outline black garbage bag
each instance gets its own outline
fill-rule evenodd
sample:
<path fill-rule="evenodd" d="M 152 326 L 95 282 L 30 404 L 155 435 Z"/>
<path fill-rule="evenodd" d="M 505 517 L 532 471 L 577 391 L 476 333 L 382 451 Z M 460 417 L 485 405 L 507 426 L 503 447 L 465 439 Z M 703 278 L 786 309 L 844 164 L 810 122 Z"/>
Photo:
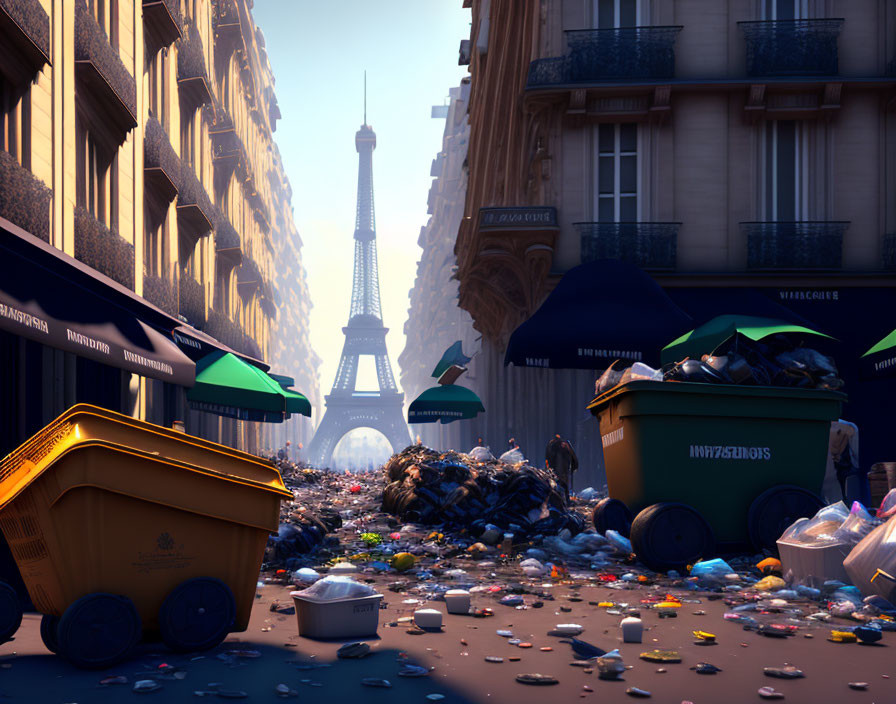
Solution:
<path fill-rule="evenodd" d="M 446 529 L 465 528 L 477 536 L 488 522 L 522 537 L 538 533 L 555 533 L 565 528 L 577 533 L 584 529 L 584 521 L 569 509 L 552 472 L 524 464 L 512 465 L 496 460 L 477 462 L 456 452 L 440 453 L 416 444 L 392 457 L 384 467 L 386 484 L 382 499 L 382 509 L 406 522 L 444 525 Z"/>

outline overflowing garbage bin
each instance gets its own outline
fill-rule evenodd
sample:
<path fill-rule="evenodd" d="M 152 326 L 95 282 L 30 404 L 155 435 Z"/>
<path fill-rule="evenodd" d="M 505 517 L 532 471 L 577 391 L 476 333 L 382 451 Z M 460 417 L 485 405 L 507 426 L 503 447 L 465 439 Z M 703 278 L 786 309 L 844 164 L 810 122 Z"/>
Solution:
<path fill-rule="evenodd" d="M 797 517 L 814 515 L 823 504 L 818 496 L 825 472 L 830 422 L 838 417 L 845 394 L 828 390 L 645 381 L 634 381 L 614 387 L 597 396 L 588 407 L 600 423 L 609 497 L 596 506 L 593 520 L 598 530 L 614 529 L 630 535 L 635 553 L 652 569 L 667 569 L 695 563 L 700 557 L 708 557 L 716 545 L 740 547 L 749 542 L 754 548 L 774 550 L 777 538 Z"/>
<path fill-rule="evenodd" d="M 269 533 L 277 531 L 281 499 L 291 498 L 276 468 L 252 455 L 83 403 L 71 408 L 0 462 L 0 525 L 34 605 L 42 615 L 41 634 L 46 646 L 81 667 L 104 668 L 124 658 L 145 633 L 156 634 L 176 651 L 204 650 L 219 644 L 229 632 L 247 629 L 260 565 Z M 0 635 L 9 639 L 21 620 L 21 607 L 12 598 L 0 599 L 0 622 L 7 630 Z"/>

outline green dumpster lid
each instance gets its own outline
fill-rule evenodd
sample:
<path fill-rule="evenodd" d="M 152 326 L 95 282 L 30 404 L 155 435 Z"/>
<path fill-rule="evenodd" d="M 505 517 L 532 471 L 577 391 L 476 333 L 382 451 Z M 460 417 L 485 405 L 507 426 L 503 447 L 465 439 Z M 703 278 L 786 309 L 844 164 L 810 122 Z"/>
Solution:
<path fill-rule="evenodd" d="M 720 344 L 736 333 L 740 333 L 752 340 L 757 341 L 775 334 L 788 333 L 809 334 L 834 339 L 823 333 L 778 319 L 743 315 L 722 315 L 714 318 L 670 343 L 662 351 L 662 361 L 666 363 L 689 357 L 698 359 L 704 354 L 709 354 Z"/>

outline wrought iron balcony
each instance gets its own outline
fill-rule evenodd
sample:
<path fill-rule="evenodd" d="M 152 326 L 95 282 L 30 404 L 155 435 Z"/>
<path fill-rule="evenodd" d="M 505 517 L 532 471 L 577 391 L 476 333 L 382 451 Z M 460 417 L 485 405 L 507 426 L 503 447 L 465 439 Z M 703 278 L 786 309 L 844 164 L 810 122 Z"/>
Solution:
<path fill-rule="evenodd" d="M 199 107 L 212 101 L 202 39 L 194 23 L 187 23 L 182 37 L 178 42 L 178 84 L 182 93 L 194 106 Z"/>
<path fill-rule="evenodd" d="M 231 31 L 239 31 L 240 23 L 239 12 L 235 0 L 214 0 L 214 9 L 213 20 L 215 32 L 223 33 Z"/>
<path fill-rule="evenodd" d="M 144 23 L 151 27 L 158 40 L 156 48 L 166 47 L 182 37 L 182 20 L 179 0 L 143 0 L 142 4 Z M 158 46 L 158 42 L 162 45 Z"/>
<path fill-rule="evenodd" d="M 178 309 L 177 294 L 171 281 L 166 278 L 144 273 L 143 282 L 143 297 L 170 315 L 177 317 Z"/>
<path fill-rule="evenodd" d="M 156 118 L 151 115 L 145 124 L 144 147 L 144 176 L 146 183 L 154 188 L 170 202 L 179 191 L 182 171 L 181 162 L 170 143 L 168 134 Z"/>
<path fill-rule="evenodd" d="M 14 157 L 4 150 L 0 150 L 0 217 L 4 218 L 33 235 L 49 243 L 50 239 L 50 206 L 52 199 L 52 191 L 26 168 L 22 167 Z"/>
<path fill-rule="evenodd" d="M 258 344 L 236 323 L 227 315 L 213 308 L 208 311 L 208 320 L 204 331 L 238 352 L 260 360 L 262 356 Z"/>
<path fill-rule="evenodd" d="M 0 35 L 3 39 L 5 53 L 13 55 L 20 60 L 4 62 L 4 70 L 16 74 L 11 77 L 17 82 L 25 82 L 41 69 L 44 64 L 50 63 L 50 28 L 49 17 L 38 0 L 0 0 Z"/>
<path fill-rule="evenodd" d="M 643 269 L 656 270 L 674 270 L 676 265 L 677 235 L 681 223 L 661 222 L 581 222 L 573 224 L 580 236 L 581 256 L 582 263 L 603 259 L 617 259 L 634 263 Z"/>
<path fill-rule="evenodd" d="M 747 237 L 748 268 L 770 270 L 836 270 L 842 267 L 843 236 L 850 222 L 836 221 L 802 221 L 797 222 L 744 222 L 740 224 Z"/>
<path fill-rule="evenodd" d="M 135 247 L 95 218 L 90 212 L 80 207 L 74 207 L 75 245 L 74 252 L 77 259 L 128 288 L 134 289 Z"/>
<path fill-rule="evenodd" d="M 674 43 L 682 26 L 658 26 L 650 27 L 576 30 L 566 31 L 567 52 L 564 56 L 539 59 L 530 64 L 527 89 L 561 84 L 615 82 L 672 79 L 675 72 Z"/>
<path fill-rule="evenodd" d="M 263 278 L 259 268 L 254 259 L 247 254 L 243 254 L 240 267 L 237 270 L 237 283 L 238 289 L 241 295 L 247 296 L 251 295 L 254 291 L 260 288 Z"/>
<path fill-rule="evenodd" d="M 193 327 L 202 328 L 206 322 L 205 289 L 191 274 L 181 271 L 179 285 L 179 311 Z"/>
<path fill-rule="evenodd" d="M 181 161 L 181 174 L 178 194 L 177 211 L 178 217 L 192 228 L 196 234 L 203 235 L 210 232 L 213 228 L 214 208 L 205 189 L 198 179 L 191 165 L 185 161 Z"/>
<path fill-rule="evenodd" d="M 745 36 L 747 51 L 747 75 L 753 77 L 810 76 L 836 76 L 838 72 L 838 38 L 844 20 L 837 18 L 825 19 L 813 19 L 739 22 Z"/>
<path fill-rule="evenodd" d="M 241 247 L 240 236 L 227 217 L 220 210 L 216 210 L 215 217 L 215 245 L 217 251 L 230 251 L 241 252 Z"/>
<path fill-rule="evenodd" d="M 76 4 L 75 41 L 75 68 L 80 90 L 92 95 L 97 104 L 99 113 L 107 117 L 124 134 L 137 125 L 136 96 L 136 81 L 121 60 L 117 50 L 112 47 L 107 36 L 93 16 L 84 0 L 78 0 Z"/>
<path fill-rule="evenodd" d="M 883 266 L 886 270 L 896 270 L 896 233 L 888 233 L 884 235 L 882 254 Z"/>

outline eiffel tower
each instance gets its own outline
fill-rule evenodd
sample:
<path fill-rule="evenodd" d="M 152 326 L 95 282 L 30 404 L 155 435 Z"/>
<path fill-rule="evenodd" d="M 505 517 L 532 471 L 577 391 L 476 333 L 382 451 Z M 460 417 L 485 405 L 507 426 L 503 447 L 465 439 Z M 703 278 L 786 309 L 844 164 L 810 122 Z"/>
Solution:
<path fill-rule="evenodd" d="M 410 445 L 410 433 L 403 415 L 403 393 L 398 390 L 392 372 L 385 340 L 387 331 L 382 320 L 378 276 L 372 172 L 372 153 L 376 146 L 376 136 L 372 128 L 366 124 L 366 79 L 364 123 L 354 138 L 359 156 L 359 168 L 352 296 L 348 325 L 342 328 L 346 338 L 332 391 L 326 398 L 326 411 L 308 449 L 308 462 L 317 467 L 328 467 L 337 443 L 347 433 L 354 429 L 366 427 L 378 430 L 386 437 L 395 453 Z M 374 355 L 379 388 L 377 392 L 355 390 L 360 355 Z"/>

